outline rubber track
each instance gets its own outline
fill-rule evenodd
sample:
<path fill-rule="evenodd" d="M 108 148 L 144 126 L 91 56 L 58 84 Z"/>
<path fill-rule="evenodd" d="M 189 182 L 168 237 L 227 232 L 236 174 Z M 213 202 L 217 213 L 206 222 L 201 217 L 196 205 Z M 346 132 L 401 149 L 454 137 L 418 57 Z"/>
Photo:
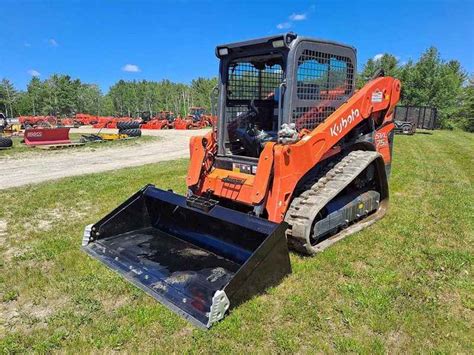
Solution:
<path fill-rule="evenodd" d="M 305 254 L 312 255 L 322 250 L 337 240 L 325 243 L 325 241 L 312 247 L 310 240 L 314 221 L 319 211 L 345 188 L 350 183 L 371 163 L 381 155 L 379 153 L 371 151 L 352 151 L 331 169 L 325 173 L 314 179 L 312 185 L 308 184 L 307 189 L 292 201 L 285 217 L 285 221 L 290 225 L 286 232 L 288 240 L 289 246 L 299 252 Z"/>

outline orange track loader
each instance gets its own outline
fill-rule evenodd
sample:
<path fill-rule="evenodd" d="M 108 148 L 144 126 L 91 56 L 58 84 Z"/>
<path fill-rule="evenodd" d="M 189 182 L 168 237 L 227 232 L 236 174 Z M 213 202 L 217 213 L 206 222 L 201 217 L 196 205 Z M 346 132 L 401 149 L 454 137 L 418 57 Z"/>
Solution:
<path fill-rule="evenodd" d="M 282 280 L 291 270 L 287 246 L 300 253 L 312 255 L 344 237 L 369 225 L 383 216 L 387 208 L 393 134 L 393 112 L 400 95 L 400 81 L 379 75 L 355 92 L 356 49 L 339 43 L 317 40 L 289 33 L 281 35 L 218 46 L 215 53 L 220 60 L 218 113 L 217 127 L 203 137 L 193 137 L 190 142 L 190 163 L 186 181 L 188 188 L 187 196 L 182 196 L 147 185 L 98 222 L 87 227 L 84 233 L 83 249 L 115 270 L 170 308 L 196 324 L 207 328 L 224 317 L 228 310 Z"/>

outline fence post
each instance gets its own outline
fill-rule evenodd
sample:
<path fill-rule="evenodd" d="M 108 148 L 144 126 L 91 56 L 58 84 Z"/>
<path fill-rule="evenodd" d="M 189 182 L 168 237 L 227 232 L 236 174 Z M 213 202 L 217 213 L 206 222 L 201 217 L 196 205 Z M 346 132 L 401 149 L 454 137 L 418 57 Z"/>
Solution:
<path fill-rule="evenodd" d="M 426 107 L 427 106 L 423 107 L 423 116 L 422 127 L 424 130 L 425 126 L 425 121 L 426 111 Z"/>

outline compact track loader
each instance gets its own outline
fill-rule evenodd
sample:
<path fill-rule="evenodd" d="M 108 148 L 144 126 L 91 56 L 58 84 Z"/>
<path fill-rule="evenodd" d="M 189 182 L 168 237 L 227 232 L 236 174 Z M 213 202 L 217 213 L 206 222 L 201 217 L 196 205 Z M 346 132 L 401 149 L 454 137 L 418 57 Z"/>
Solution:
<path fill-rule="evenodd" d="M 190 142 L 190 163 L 186 182 L 189 190 L 186 197 L 148 185 L 98 222 L 85 228 L 83 249 L 118 272 L 170 308 L 200 326 L 209 327 L 224 316 L 229 309 L 276 284 L 291 271 L 287 246 L 300 253 L 313 255 L 340 239 L 369 225 L 383 216 L 387 207 L 393 133 L 393 112 L 400 95 L 400 81 L 379 75 L 355 92 L 356 50 L 350 46 L 302 37 L 292 33 L 218 46 L 215 53 L 220 60 L 218 114 L 218 126 L 203 137 L 193 137 Z"/>

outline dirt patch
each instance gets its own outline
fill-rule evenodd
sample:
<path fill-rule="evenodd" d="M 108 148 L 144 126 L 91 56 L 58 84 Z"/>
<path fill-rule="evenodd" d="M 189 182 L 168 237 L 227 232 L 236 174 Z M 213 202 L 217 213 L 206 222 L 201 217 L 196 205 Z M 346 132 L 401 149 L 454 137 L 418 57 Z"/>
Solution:
<path fill-rule="evenodd" d="M 38 226 L 38 230 L 45 231 L 50 230 L 52 226 L 52 221 L 48 220 L 39 220 L 38 223 L 37 228 Z"/>
<path fill-rule="evenodd" d="M 55 265 L 54 261 L 48 260 L 40 260 L 42 261 L 36 260 L 27 260 L 22 263 L 23 264 L 25 268 L 41 270 L 42 272 L 46 273 L 51 271 Z"/>
<path fill-rule="evenodd" d="M 352 263 L 352 265 L 355 271 L 359 273 L 360 272 L 366 272 L 369 268 L 367 264 L 363 261 L 359 260 L 356 260 L 356 261 Z"/>
<path fill-rule="evenodd" d="M 47 326 L 47 320 L 66 305 L 66 300 L 61 300 L 43 300 L 41 303 L 35 304 L 31 302 L 21 303 L 17 300 L 13 301 L 0 303 L 0 330 L 5 329 L 11 332 L 18 331 L 27 334 L 38 328 L 45 327 Z M 0 334 L 4 334 L 7 332 L 1 332 Z"/>
<path fill-rule="evenodd" d="M 0 247 L 4 246 L 6 244 L 7 236 L 7 222 L 3 220 L 0 220 Z"/>
<path fill-rule="evenodd" d="M 100 301 L 103 307 L 104 311 L 108 313 L 116 310 L 130 302 L 130 298 L 126 296 L 117 296 L 119 297 L 103 298 Z"/>
<path fill-rule="evenodd" d="M 74 208 L 66 208 L 63 206 L 59 206 L 52 209 L 48 209 L 42 210 L 38 217 L 33 221 L 24 223 L 24 227 L 27 232 L 34 231 L 48 231 L 54 228 L 54 224 L 64 222 L 64 220 L 68 220 L 81 219 L 87 215 L 87 212 L 91 210 L 91 206 L 78 206 Z"/>
<path fill-rule="evenodd" d="M 194 329 L 192 326 L 188 325 L 186 326 L 185 326 L 180 330 L 176 333 L 178 339 L 187 338 L 192 335 Z"/>
<path fill-rule="evenodd" d="M 206 251 L 194 248 L 185 248 L 185 249 L 178 251 L 178 254 L 182 256 L 186 256 L 197 257 L 201 256 L 205 257 L 209 255 Z"/>
<path fill-rule="evenodd" d="M 166 283 L 171 284 L 183 283 L 187 281 L 192 278 L 193 275 L 188 273 L 185 273 L 175 272 L 165 280 Z"/>
<path fill-rule="evenodd" d="M 225 275 L 226 275 L 226 271 L 222 267 L 218 267 L 214 269 L 213 269 L 210 276 L 206 279 L 210 282 L 214 282 L 219 279 Z"/>
<path fill-rule="evenodd" d="M 386 347 L 388 350 L 389 348 L 391 353 L 396 353 L 403 352 L 402 350 L 407 342 L 408 342 L 408 338 L 407 334 L 401 331 L 393 331 L 388 334 L 386 341 Z"/>
<path fill-rule="evenodd" d="M 6 264 L 17 258 L 19 258 L 28 253 L 31 251 L 31 247 L 29 247 L 25 245 L 20 248 L 16 247 L 10 246 L 3 252 L 2 256 Z"/>

